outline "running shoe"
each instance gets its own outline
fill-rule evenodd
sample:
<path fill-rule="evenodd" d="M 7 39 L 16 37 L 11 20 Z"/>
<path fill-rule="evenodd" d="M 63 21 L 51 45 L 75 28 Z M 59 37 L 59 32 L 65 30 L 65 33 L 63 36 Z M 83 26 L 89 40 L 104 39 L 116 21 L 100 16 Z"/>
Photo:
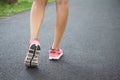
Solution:
<path fill-rule="evenodd" d="M 40 44 L 38 40 L 36 39 L 34 39 L 34 40 L 30 42 L 28 48 L 27 52 L 24 63 L 25 63 L 26 67 L 37 67 L 38 65 L 38 58 L 40 51 Z"/>
<path fill-rule="evenodd" d="M 49 60 L 58 60 L 63 56 L 63 52 L 62 49 L 57 50 L 53 49 L 50 49 L 49 52 Z"/>

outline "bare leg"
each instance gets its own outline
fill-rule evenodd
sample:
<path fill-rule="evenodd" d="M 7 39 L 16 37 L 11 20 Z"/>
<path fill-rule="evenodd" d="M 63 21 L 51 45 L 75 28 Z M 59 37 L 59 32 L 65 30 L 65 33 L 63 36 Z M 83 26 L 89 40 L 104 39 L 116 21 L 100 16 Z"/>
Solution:
<path fill-rule="evenodd" d="M 59 49 L 60 43 L 61 40 L 65 29 L 67 23 L 68 13 L 68 0 L 56 0 L 56 24 L 54 36 L 54 41 L 52 47 L 54 49 Z"/>
<path fill-rule="evenodd" d="M 39 30 L 43 19 L 45 8 L 47 1 L 48 0 L 34 0 L 33 3 L 31 11 L 30 20 L 30 34 L 31 32 L 30 38 L 30 42 L 28 47 L 27 52 L 25 59 L 25 62 L 24 62 L 27 67 L 37 67 L 39 62 L 38 63 L 39 59 L 38 61 L 38 55 L 40 52 L 40 44 L 38 40 L 34 40 L 37 38 L 38 38 Z"/>
<path fill-rule="evenodd" d="M 47 5 L 47 0 L 34 0 L 33 3 L 31 11 L 30 20 L 30 32 L 31 36 L 30 34 L 30 40 L 32 40 L 38 38 L 39 30 L 40 30 L 40 26 L 42 22 L 44 14 L 46 3 Z"/>

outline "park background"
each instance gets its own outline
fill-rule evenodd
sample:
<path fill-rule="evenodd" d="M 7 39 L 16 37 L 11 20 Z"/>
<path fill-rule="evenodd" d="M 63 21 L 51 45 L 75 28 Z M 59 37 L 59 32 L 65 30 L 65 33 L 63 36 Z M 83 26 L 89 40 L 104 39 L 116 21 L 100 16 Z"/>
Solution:
<path fill-rule="evenodd" d="M 3 17 L 9 16 L 14 14 L 28 10 L 30 10 L 32 5 L 33 0 L 0 0 L 0 18 Z M 54 2 L 54 0 L 48 0 L 48 3 Z"/>

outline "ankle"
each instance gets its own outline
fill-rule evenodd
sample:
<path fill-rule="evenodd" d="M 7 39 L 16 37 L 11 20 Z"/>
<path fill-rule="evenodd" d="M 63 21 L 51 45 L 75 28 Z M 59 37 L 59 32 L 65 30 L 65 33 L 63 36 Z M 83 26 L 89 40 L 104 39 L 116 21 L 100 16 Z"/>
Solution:
<path fill-rule="evenodd" d="M 52 46 L 51 49 L 59 50 L 61 48 L 57 47 Z"/>
<path fill-rule="evenodd" d="M 29 43 L 30 41 L 30 43 L 34 41 L 35 40 L 40 41 L 36 38 L 32 39 L 30 39 Z"/>

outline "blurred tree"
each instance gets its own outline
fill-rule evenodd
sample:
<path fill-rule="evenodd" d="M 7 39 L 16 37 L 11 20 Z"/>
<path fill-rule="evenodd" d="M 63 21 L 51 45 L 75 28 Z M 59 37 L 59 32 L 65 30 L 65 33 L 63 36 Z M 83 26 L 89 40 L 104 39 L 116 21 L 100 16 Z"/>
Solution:
<path fill-rule="evenodd" d="M 7 3 L 10 4 L 14 4 L 18 2 L 18 0 L 7 0 Z"/>
<path fill-rule="evenodd" d="M 14 4 L 18 2 L 18 0 L 0 0 L 3 2 L 9 4 Z"/>

